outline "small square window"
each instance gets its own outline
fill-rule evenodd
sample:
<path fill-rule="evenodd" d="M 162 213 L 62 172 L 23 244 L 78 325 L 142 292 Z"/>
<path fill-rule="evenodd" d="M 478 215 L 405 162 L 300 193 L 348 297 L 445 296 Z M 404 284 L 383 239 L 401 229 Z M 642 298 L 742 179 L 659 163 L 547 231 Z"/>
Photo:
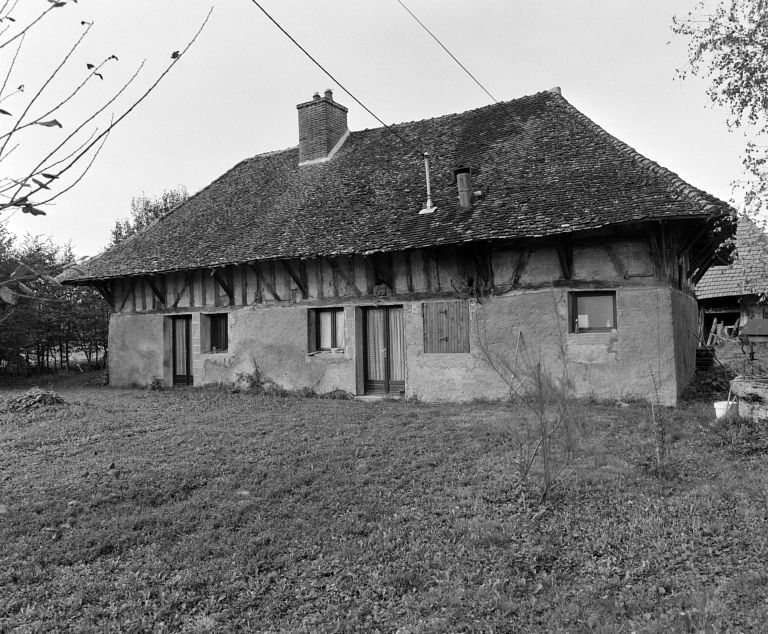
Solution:
<path fill-rule="evenodd" d="M 223 352 L 227 351 L 228 345 L 228 315 L 225 313 L 217 313 L 219 314 L 201 315 L 201 351 L 210 353 Z"/>
<path fill-rule="evenodd" d="M 575 333 L 609 331 L 616 329 L 616 292 L 580 292 L 571 294 L 570 318 L 571 332 Z"/>
<path fill-rule="evenodd" d="M 315 351 L 320 350 L 329 350 L 343 348 L 345 344 L 345 320 L 343 308 L 331 308 L 329 309 L 316 309 L 310 311 L 310 343 L 315 345 L 310 347 Z"/>

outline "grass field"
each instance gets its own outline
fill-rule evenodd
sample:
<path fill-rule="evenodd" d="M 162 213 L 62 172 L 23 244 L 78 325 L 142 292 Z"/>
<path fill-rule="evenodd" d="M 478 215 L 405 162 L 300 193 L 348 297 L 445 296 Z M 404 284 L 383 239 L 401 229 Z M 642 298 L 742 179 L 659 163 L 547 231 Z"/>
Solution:
<path fill-rule="evenodd" d="M 71 387 L 60 391 L 67 403 L 22 413 L 0 412 L 0 631 L 329 631 L 446 632 L 454 631 L 675 632 L 765 631 L 768 621 L 768 521 L 766 437 L 758 428 L 714 425 L 710 401 L 665 412 L 669 464 L 661 473 L 654 468 L 650 408 L 581 403 L 573 413 L 583 434 L 583 457 L 576 475 L 544 505 L 525 493 L 518 476 L 514 435 L 522 413 L 502 404 L 434 405 L 391 401 L 369 402 L 269 396 L 213 390 L 137 391 Z M 0 400 L 21 394 L 19 389 L 0 391 Z"/>

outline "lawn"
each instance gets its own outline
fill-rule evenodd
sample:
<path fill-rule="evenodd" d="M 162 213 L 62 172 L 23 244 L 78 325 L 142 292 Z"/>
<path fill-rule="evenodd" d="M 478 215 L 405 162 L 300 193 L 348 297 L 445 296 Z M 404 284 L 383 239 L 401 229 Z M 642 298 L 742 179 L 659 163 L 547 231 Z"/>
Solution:
<path fill-rule="evenodd" d="M 768 471 L 765 436 L 760 429 L 714 425 L 710 401 L 663 412 L 667 433 L 668 466 L 655 469 L 651 409 L 645 406 L 581 403 L 572 411 L 583 439 L 577 473 L 542 504 L 535 494 L 536 472 L 527 492 L 518 475 L 515 432 L 524 414 L 505 404 L 430 405 L 391 401 L 369 402 L 276 396 L 198 389 L 150 391 L 73 387 L 59 390 L 67 403 L 19 413 L 0 410 L 0 631 L 324 631 L 443 632 L 453 631 L 680 632 L 760 631 L 768 621 Z M 23 393 L 18 389 L 0 391 L 0 401 Z"/>

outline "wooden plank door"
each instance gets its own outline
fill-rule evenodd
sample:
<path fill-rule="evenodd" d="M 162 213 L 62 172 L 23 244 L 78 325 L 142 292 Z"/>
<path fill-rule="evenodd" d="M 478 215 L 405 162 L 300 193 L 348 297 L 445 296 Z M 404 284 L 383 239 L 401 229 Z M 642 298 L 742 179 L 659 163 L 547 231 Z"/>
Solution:
<path fill-rule="evenodd" d="M 190 337 L 191 316 L 181 316 L 177 317 L 172 317 L 172 346 L 173 368 L 173 385 L 193 385 L 193 380 L 191 368 Z"/>
<path fill-rule="evenodd" d="M 405 362 L 404 311 L 402 305 L 392 307 L 365 308 L 365 337 L 364 341 L 365 371 L 364 390 L 366 394 L 398 394 L 405 391 Z"/>

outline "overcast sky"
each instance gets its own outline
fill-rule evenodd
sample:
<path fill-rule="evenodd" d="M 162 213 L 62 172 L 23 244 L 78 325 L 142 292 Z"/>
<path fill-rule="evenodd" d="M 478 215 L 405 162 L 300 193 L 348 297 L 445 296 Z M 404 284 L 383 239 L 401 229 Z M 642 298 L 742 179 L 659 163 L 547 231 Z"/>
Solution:
<path fill-rule="evenodd" d="M 745 136 L 726 132 L 724 110 L 711 108 L 702 79 L 676 80 L 676 69 L 687 64 L 686 42 L 671 34 L 672 16 L 694 9 L 695 0 L 403 0 L 498 100 L 509 100 L 560 85 L 564 98 L 608 131 L 692 184 L 729 201 L 731 182 L 742 175 L 740 156 Z M 156 90 L 113 132 L 94 165 L 78 186 L 47 209 L 47 216 L 31 217 L 17 212 L 7 221 L 12 232 L 50 235 L 56 243 L 71 242 L 77 255 L 94 255 L 105 247 L 115 220 L 129 215 L 132 196 L 161 194 L 164 189 L 184 185 L 193 194 L 246 157 L 298 145 L 296 105 L 330 86 L 337 101 L 348 107 L 351 131 L 380 126 L 317 68 L 248 0 L 217 1 L 210 20 L 199 39 Z M 268 12 L 383 121 L 393 123 L 424 119 L 488 105 L 489 98 L 394 0 L 259 0 Z M 100 104 L 146 58 L 147 62 L 133 94 L 135 98 L 169 62 L 172 51 L 182 49 L 206 16 L 213 0 L 82 0 L 55 10 L 25 42 L 11 81 L 31 87 L 59 60 L 81 31 L 80 20 L 95 22 L 83 46 L 60 79 L 73 83 L 83 75 L 85 63 L 115 54 L 119 59 L 104 70 L 104 81 L 85 94 L 86 106 Z M 64 130 L 86 110 L 69 110 L 62 119 Z M 23 149 L 42 143 L 39 135 L 65 133 L 46 127 Z M 22 0 L 24 11 L 48 5 L 45 0 Z"/>

